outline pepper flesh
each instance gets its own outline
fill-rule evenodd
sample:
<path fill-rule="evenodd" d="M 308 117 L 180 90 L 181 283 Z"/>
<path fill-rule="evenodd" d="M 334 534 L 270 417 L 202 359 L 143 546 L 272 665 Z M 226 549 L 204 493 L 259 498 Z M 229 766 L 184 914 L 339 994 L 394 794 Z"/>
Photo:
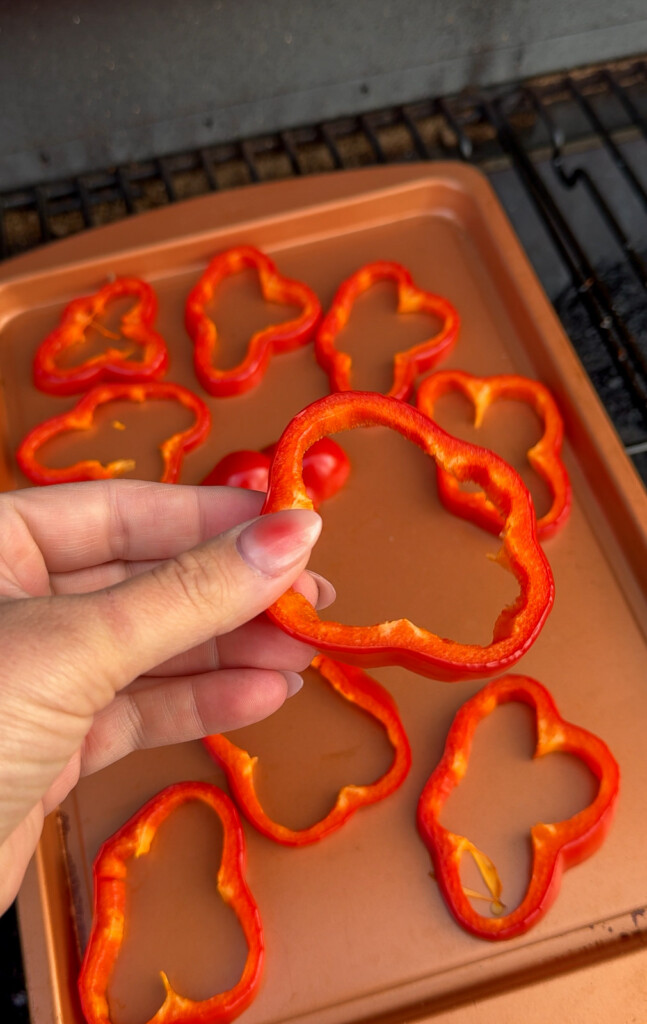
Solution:
<path fill-rule="evenodd" d="M 499 562 L 513 572 L 522 590 L 512 605 L 502 610 L 494 626 L 492 642 L 488 645 L 464 644 L 445 639 L 404 619 L 364 626 L 348 625 L 320 619 L 312 605 L 294 590 L 289 590 L 268 610 L 268 614 L 285 632 L 322 650 L 335 653 L 341 660 L 365 667 L 396 664 L 431 677 L 447 681 L 492 675 L 517 661 L 537 639 L 554 600 L 554 586 L 549 564 L 536 539 L 534 511 L 529 493 L 517 473 L 495 454 L 451 436 L 408 403 L 372 392 L 340 392 L 314 402 L 294 417 L 279 440 L 270 472 L 269 488 L 263 512 L 313 507 L 303 485 L 302 468 L 304 453 L 322 436 L 353 428 L 381 425 L 397 431 L 462 480 L 474 480 L 506 517 Z"/>
<path fill-rule="evenodd" d="M 266 453 L 253 450 L 244 449 L 229 453 L 222 458 L 218 462 L 200 483 L 206 486 L 227 486 L 266 492 L 271 458 Z"/>
<path fill-rule="evenodd" d="M 153 329 L 157 313 L 157 300 L 153 287 L 139 278 L 122 277 L 110 282 L 93 294 L 75 299 L 64 308 L 59 325 L 41 342 L 34 359 L 33 377 L 36 387 L 45 392 L 58 395 L 68 395 L 81 392 L 104 381 L 150 381 L 161 377 L 168 367 L 169 357 L 165 340 Z M 112 301 L 133 296 L 137 299 L 137 303 L 120 318 L 120 336 L 141 348 L 141 359 L 132 359 L 129 352 L 111 348 L 77 365 L 65 367 L 58 364 L 62 353 L 84 341 L 88 329 L 93 325 L 101 330 L 95 321 Z M 110 332 L 104 331 L 107 337 L 112 337 Z"/>
<path fill-rule="evenodd" d="M 563 437 L 563 421 L 551 392 L 541 383 L 519 375 L 504 374 L 480 378 L 458 369 L 436 372 L 421 383 L 415 402 L 420 410 L 433 419 L 436 399 L 450 391 L 459 390 L 474 403 L 474 424 L 477 428 L 481 426 L 485 412 L 492 403 L 500 398 L 524 401 L 532 407 L 542 421 L 544 430 L 542 437 L 527 453 L 528 462 L 549 487 L 552 497 L 551 507 L 537 522 L 537 535 L 542 539 L 552 536 L 566 521 L 570 513 L 572 494 L 569 477 L 560 455 Z M 499 534 L 503 526 L 502 516 L 482 492 L 464 492 L 453 475 L 437 465 L 436 469 L 439 495 L 444 506 L 453 513 L 474 522 L 491 533 Z"/>
<path fill-rule="evenodd" d="M 215 786 L 200 782 L 186 781 L 169 786 L 148 802 L 120 829 L 102 845 L 94 865 L 94 913 L 89 941 L 85 952 L 79 979 L 79 994 L 87 1024 L 110 1024 L 111 1019 L 107 996 L 108 985 L 126 933 L 127 861 L 147 854 L 159 828 L 175 809 L 193 800 L 206 804 L 219 816 L 223 827 L 223 849 L 217 877 L 217 888 L 222 898 L 234 911 L 243 930 L 249 951 L 241 977 L 234 987 L 203 1001 L 193 1001 L 175 992 L 163 971 L 161 975 L 166 992 L 164 1003 L 147 1024 L 224 1024 L 234 1019 L 250 1005 L 260 985 L 264 958 L 264 941 L 260 913 L 245 880 L 246 851 L 242 826 L 235 808 L 229 797 Z"/>
<path fill-rule="evenodd" d="M 335 343 L 338 335 L 348 322 L 352 307 L 359 296 L 380 281 L 392 281 L 396 284 L 398 301 L 397 312 L 401 314 L 414 313 L 428 314 L 441 320 L 443 325 L 438 332 L 423 342 L 407 350 L 396 353 L 393 362 L 393 380 L 388 395 L 402 399 L 408 398 L 411 393 L 416 375 L 432 368 L 454 346 L 460 327 L 460 319 L 455 307 L 446 299 L 416 286 L 409 271 L 399 263 L 387 261 L 375 261 L 362 267 L 340 285 L 329 309 L 318 328 L 315 343 L 315 355 L 322 368 L 328 372 L 331 389 L 335 391 L 351 391 L 352 359 L 348 353 L 337 350 Z"/>
<path fill-rule="evenodd" d="M 394 749 L 393 761 L 387 772 L 372 784 L 362 785 L 347 784 L 340 790 L 334 806 L 325 818 L 305 829 L 294 830 L 272 820 L 264 811 L 255 789 L 254 772 L 258 760 L 220 734 L 206 737 L 203 741 L 207 749 L 223 768 L 238 806 L 258 831 L 277 842 L 287 846 L 298 847 L 318 842 L 338 829 L 361 807 L 375 803 L 391 795 L 402 783 L 410 770 L 411 762 L 410 746 L 393 698 L 383 687 L 359 668 L 337 662 L 322 655 L 317 655 L 311 664 L 331 686 L 345 698 L 373 716 L 382 724 Z"/>
<path fill-rule="evenodd" d="M 196 395 L 180 385 L 168 382 L 151 382 L 132 384 L 107 384 L 99 385 L 87 392 L 73 408 L 35 426 L 26 436 L 17 448 L 16 459 L 21 470 L 34 484 L 43 485 L 116 477 L 135 468 L 133 460 L 116 460 L 105 465 L 96 460 L 84 460 L 63 468 L 46 467 L 37 460 L 37 453 L 43 445 L 56 436 L 70 431 L 87 430 L 92 427 L 97 408 L 114 400 L 128 400 L 140 403 L 151 400 L 175 400 L 195 414 L 195 422 L 193 426 L 166 439 L 160 446 L 164 467 L 161 481 L 173 483 L 178 481 L 184 455 L 206 440 L 211 426 L 211 416 L 205 403 Z"/>
<path fill-rule="evenodd" d="M 330 438 L 323 438 L 311 447 L 304 457 L 303 468 L 303 477 L 307 493 L 315 506 L 332 497 L 344 486 L 350 472 L 350 462 L 344 450 Z M 260 451 L 242 449 L 228 454 L 219 461 L 201 483 L 205 485 L 231 486 L 267 492 L 271 462 L 277 444 L 273 444 Z"/>
<path fill-rule="evenodd" d="M 282 276 L 273 262 L 268 256 L 252 246 L 238 246 L 218 254 L 211 262 L 188 296 L 185 309 L 185 326 L 194 343 L 194 364 L 197 377 L 207 392 L 216 396 L 228 396 L 241 394 L 259 384 L 268 367 L 272 354 L 290 351 L 309 342 L 321 315 L 321 307 L 317 296 L 305 283 Z M 266 301 L 300 306 L 300 315 L 283 323 L 266 327 L 256 332 L 250 340 L 245 357 L 236 367 L 228 370 L 217 369 L 215 362 L 218 345 L 218 329 L 205 309 L 226 277 L 241 271 L 246 268 L 257 269 L 262 294 Z"/>
<path fill-rule="evenodd" d="M 323 437 L 312 445 L 304 455 L 303 464 L 303 479 L 306 491 L 316 507 L 324 501 L 334 497 L 345 484 L 350 474 L 350 462 L 347 455 L 341 446 L 330 437 Z M 272 458 L 276 449 L 276 443 L 263 450 Z"/>
<path fill-rule="evenodd" d="M 620 775 L 618 765 L 604 742 L 586 730 L 561 718 L 549 692 L 542 684 L 526 676 L 509 675 L 491 682 L 459 709 L 450 729 L 441 761 L 428 780 L 419 799 L 417 815 L 418 829 L 431 854 L 435 876 L 450 912 L 460 925 L 472 934 L 490 940 L 508 939 L 525 933 L 543 917 L 558 894 L 563 870 L 584 860 L 598 848 L 610 827 L 619 790 Z M 531 879 L 524 898 L 517 908 L 505 916 L 489 917 L 477 913 L 463 890 L 460 877 L 460 863 L 463 852 L 475 850 L 469 840 L 446 829 L 438 821 L 447 798 L 466 773 L 474 733 L 478 723 L 500 705 L 511 701 L 523 702 L 533 707 L 536 717 L 537 741 L 534 756 L 539 757 L 554 751 L 562 751 L 577 755 L 599 780 L 598 794 L 590 805 L 569 819 L 553 824 L 537 823 L 531 830 L 533 858 Z M 491 886 L 497 903 L 500 890 L 498 886 Z"/>

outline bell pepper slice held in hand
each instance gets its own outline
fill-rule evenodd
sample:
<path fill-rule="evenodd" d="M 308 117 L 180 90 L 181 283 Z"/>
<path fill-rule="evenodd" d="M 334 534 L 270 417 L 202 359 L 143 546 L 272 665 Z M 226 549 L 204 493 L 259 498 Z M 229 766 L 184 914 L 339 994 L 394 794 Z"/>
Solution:
<path fill-rule="evenodd" d="M 153 329 L 157 313 L 157 300 L 153 288 L 142 280 L 132 277 L 120 277 L 108 283 L 93 294 L 75 299 L 65 307 L 58 326 L 42 341 L 35 355 L 33 366 L 33 377 L 36 387 L 45 392 L 57 395 L 69 395 L 85 391 L 103 381 L 133 382 L 154 380 L 162 376 L 168 367 L 169 357 L 165 340 Z M 113 341 L 123 339 L 133 344 L 125 351 L 110 346 L 103 352 L 76 365 L 70 366 L 60 365 L 60 355 L 83 344 L 92 326 Z M 131 297 L 136 299 L 136 304 L 121 317 L 119 334 L 115 335 L 101 326 L 96 320 L 113 301 Z M 141 358 L 133 358 L 132 348 L 141 349 Z"/>
<path fill-rule="evenodd" d="M 620 775 L 618 765 L 604 742 L 589 731 L 564 720 L 560 715 L 548 690 L 540 683 L 526 676 L 511 675 L 492 681 L 460 708 L 451 726 L 441 760 L 427 782 L 420 797 L 417 812 L 418 829 L 431 854 L 435 877 L 451 914 L 462 927 L 477 937 L 492 940 L 508 939 L 525 933 L 543 917 L 557 896 L 563 871 L 587 858 L 600 846 L 611 824 L 619 791 Z M 491 892 L 494 912 L 501 911 L 501 887 L 496 870 L 487 857 L 465 837 L 452 832 L 440 825 L 439 816 L 451 792 L 466 774 L 474 733 L 479 723 L 500 705 L 511 701 L 524 702 L 535 711 L 537 739 L 535 758 L 560 750 L 578 756 L 599 780 L 598 792 L 592 803 L 569 819 L 555 823 L 537 823 L 531 830 L 533 855 L 531 879 L 522 902 L 507 915 L 490 917 L 477 913 L 461 884 L 460 865 L 463 853 L 468 852 L 473 855 Z"/>
<path fill-rule="evenodd" d="M 111 1024 L 112 1019 L 107 996 L 110 980 L 128 928 L 126 916 L 128 861 L 148 854 L 158 829 L 177 808 L 191 801 L 201 801 L 217 814 L 223 825 L 223 849 L 217 876 L 217 888 L 222 898 L 234 911 L 243 930 L 249 951 L 240 979 L 232 988 L 201 1001 L 194 1001 L 174 991 L 164 971 L 161 975 L 166 993 L 164 1002 L 147 1024 L 224 1024 L 234 1019 L 248 1007 L 256 995 L 261 980 L 264 957 L 264 940 L 260 913 L 245 880 L 246 851 L 241 821 L 231 799 L 217 787 L 201 782 L 187 781 L 171 785 L 150 800 L 120 829 L 102 845 L 94 864 L 94 913 L 90 935 L 81 968 L 78 985 L 82 1008 L 88 1024 Z"/>
<path fill-rule="evenodd" d="M 555 597 L 551 568 L 536 538 L 534 509 L 528 491 L 517 473 L 497 455 L 449 435 L 420 411 L 399 400 L 371 392 L 339 392 L 316 401 L 297 414 L 287 426 L 278 443 L 272 465 L 264 513 L 293 508 L 312 508 L 312 502 L 305 490 L 302 471 L 304 453 L 321 437 L 349 429 L 380 425 L 395 430 L 460 479 L 477 483 L 500 510 L 505 520 L 501 550 L 496 560 L 511 570 L 520 584 L 520 593 L 512 605 L 502 610 L 494 626 L 492 642 L 486 645 L 466 644 L 443 638 L 403 618 L 367 626 L 347 625 L 320 619 L 314 607 L 301 595 L 290 589 L 269 609 L 267 615 L 289 634 L 345 661 L 365 667 L 396 664 L 433 678 L 448 681 L 492 675 L 513 664 L 530 648 L 542 629 Z"/>
<path fill-rule="evenodd" d="M 16 458 L 21 471 L 35 484 L 42 485 L 117 477 L 136 468 L 133 460 L 119 459 L 104 465 L 97 460 L 86 460 L 61 468 L 47 467 L 38 460 L 38 452 L 51 439 L 68 432 L 90 430 L 93 426 L 96 410 L 107 403 L 126 400 L 141 403 L 157 400 L 174 400 L 194 413 L 195 421 L 191 427 L 168 438 L 160 446 L 164 466 L 161 482 L 174 483 L 178 481 L 184 456 L 207 439 L 211 426 L 211 418 L 208 408 L 199 397 L 180 385 L 168 382 L 152 382 L 132 384 L 102 384 L 87 392 L 73 408 L 39 424 L 28 433 L 17 449 Z"/>
<path fill-rule="evenodd" d="M 383 687 L 359 668 L 337 662 L 322 655 L 317 655 L 311 664 L 331 686 L 345 698 L 376 718 L 383 726 L 394 749 L 394 756 L 390 768 L 374 783 L 362 785 L 348 784 L 341 789 L 333 807 L 326 817 L 308 828 L 294 830 L 272 820 L 263 809 L 255 789 L 254 772 L 258 760 L 220 734 L 206 737 L 203 742 L 209 752 L 219 763 L 226 773 L 229 785 L 239 808 L 255 828 L 265 836 L 284 845 L 296 847 L 318 842 L 340 828 L 359 808 L 381 801 L 393 793 L 402 783 L 410 770 L 411 762 L 410 746 L 393 698 Z"/>
<path fill-rule="evenodd" d="M 303 467 L 303 477 L 307 493 L 316 508 L 323 501 L 331 498 L 343 487 L 350 473 L 350 462 L 344 450 L 332 438 L 323 438 L 312 446 L 304 456 Z M 252 490 L 267 491 L 271 463 L 276 444 L 259 451 L 245 449 L 232 452 L 222 458 L 202 481 L 202 485 L 239 487 Z"/>
<path fill-rule="evenodd" d="M 552 496 L 551 509 L 537 520 L 537 534 L 542 539 L 552 536 L 566 521 L 570 513 L 572 494 L 569 477 L 560 455 L 563 437 L 563 421 L 557 405 L 549 389 L 539 382 L 515 374 L 504 374 L 487 377 L 477 377 L 458 369 L 436 372 L 421 383 L 416 399 L 417 408 L 434 419 L 434 408 L 438 397 L 457 389 L 474 403 L 474 426 L 480 427 L 486 411 L 491 404 L 500 399 L 511 399 L 525 402 L 533 408 L 543 423 L 544 432 L 539 441 L 527 451 L 528 462 L 549 487 Z M 461 489 L 455 477 L 437 464 L 437 479 L 439 495 L 445 507 L 454 514 L 471 521 L 494 534 L 499 534 L 504 526 L 502 516 L 482 492 L 466 492 Z"/>
<path fill-rule="evenodd" d="M 388 395 L 402 399 L 408 398 L 412 391 L 416 375 L 430 369 L 449 353 L 457 338 L 460 326 L 460 319 L 457 311 L 447 299 L 418 287 L 407 269 L 399 263 L 387 261 L 376 261 L 362 267 L 340 285 L 328 310 L 318 328 L 315 340 L 315 354 L 319 363 L 329 376 L 330 386 L 333 391 L 351 391 L 352 360 L 349 354 L 336 348 L 337 337 L 348 321 L 356 299 L 378 282 L 391 281 L 397 285 L 398 314 L 422 313 L 441 320 L 442 327 L 425 341 L 407 350 L 396 353 L 393 362 L 393 381 Z"/>
<path fill-rule="evenodd" d="M 185 310 L 186 329 L 194 344 L 194 366 L 197 377 L 207 392 L 215 396 L 228 396 L 242 394 L 259 384 L 267 370 L 272 355 L 293 350 L 309 342 L 321 315 L 321 307 L 318 297 L 305 283 L 287 278 L 280 274 L 274 262 L 265 254 L 250 245 L 242 245 L 219 253 L 211 262 L 187 298 Z M 245 357 L 236 367 L 228 370 L 219 369 L 216 364 L 218 345 L 218 329 L 206 309 L 224 279 L 247 268 L 257 269 L 262 294 L 266 301 L 300 307 L 300 314 L 282 323 L 266 327 L 256 332 L 250 339 Z"/>

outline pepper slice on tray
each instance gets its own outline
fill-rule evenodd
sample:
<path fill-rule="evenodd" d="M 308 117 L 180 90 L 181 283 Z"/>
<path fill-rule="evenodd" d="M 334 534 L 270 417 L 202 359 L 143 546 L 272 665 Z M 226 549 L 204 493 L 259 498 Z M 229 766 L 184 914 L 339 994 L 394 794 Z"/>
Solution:
<path fill-rule="evenodd" d="M 388 395 L 402 399 L 408 398 L 411 393 L 416 375 L 432 368 L 453 346 L 458 336 L 460 321 L 457 311 L 447 299 L 416 286 L 409 271 L 399 263 L 387 261 L 375 261 L 362 267 L 340 285 L 329 309 L 318 328 L 315 340 L 315 355 L 322 368 L 328 372 L 331 389 L 335 391 L 351 391 L 352 359 L 348 353 L 336 349 L 335 345 L 338 334 L 348 322 L 352 307 L 359 295 L 380 281 L 394 281 L 397 287 L 398 313 L 423 313 L 442 320 L 442 326 L 439 331 L 420 344 L 395 354 L 393 362 L 393 382 Z"/>
<path fill-rule="evenodd" d="M 391 795 L 402 783 L 410 770 L 411 762 L 410 746 L 393 698 L 383 687 L 359 668 L 339 663 L 322 655 L 317 655 L 311 664 L 331 686 L 347 700 L 369 713 L 382 724 L 394 749 L 392 765 L 375 783 L 364 785 L 347 784 L 340 790 L 334 806 L 325 818 L 305 829 L 294 830 L 272 820 L 265 812 L 257 796 L 254 780 L 254 770 L 258 760 L 220 734 L 206 737 L 203 741 L 207 749 L 223 768 L 238 806 L 258 831 L 281 844 L 294 847 L 312 844 L 326 837 L 338 829 L 361 807 L 375 803 Z"/>
<path fill-rule="evenodd" d="M 303 464 L 303 477 L 307 493 L 315 506 L 335 495 L 345 483 L 350 472 L 350 462 L 344 450 L 331 438 L 322 438 L 305 454 Z M 243 449 L 229 453 L 221 459 L 201 482 L 204 485 L 232 486 L 261 491 L 267 491 L 271 462 L 277 444 L 273 444 L 260 451 Z"/>
<path fill-rule="evenodd" d="M 120 829 L 102 845 L 94 864 L 94 912 L 90 936 L 81 968 L 78 985 L 82 1008 L 88 1024 L 110 1024 L 111 1018 L 107 995 L 110 979 L 127 931 L 126 912 L 127 860 L 148 854 L 158 829 L 179 806 L 194 800 L 204 803 L 218 815 L 223 825 L 223 849 L 217 877 L 217 888 L 222 898 L 234 911 L 242 927 L 249 951 L 241 977 L 234 987 L 201 1001 L 194 1001 L 175 992 L 163 971 L 161 976 L 166 992 L 164 1003 L 147 1024 L 224 1024 L 234 1019 L 250 1005 L 260 985 L 264 956 L 264 939 L 259 911 L 245 880 L 246 850 L 242 826 L 237 811 L 228 796 L 216 787 L 202 782 L 186 781 L 169 786 L 150 800 Z"/>
<path fill-rule="evenodd" d="M 618 765 L 604 742 L 587 730 L 566 721 L 561 717 L 549 692 L 542 684 L 526 676 L 510 675 L 491 682 L 460 708 L 449 731 L 442 759 L 426 783 L 419 800 L 417 815 L 418 829 L 431 854 L 435 876 L 450 912 L 461 926 L 477 937 L 493 940 L 508 939 L 526 932 L 541 919 L 557 896 L 563 870 L 584 860 L 600 846 L 611 824 L 619 789 L 620 775 Z M 439 823 L 439 817 L 447 798 L 466 773 L 476 726 L 499 705 L 512 701 L 524 702 L 535 710 L 537 741 L 534 757 L 539 757 L 554 751 L 562 751 L 578 755 L 599 781 L 598 794 L 590 805 L 569 819 L 556 823 L 537 823 L 531 830 L 533 854 L 532 873 L 526 894 L 517 908 L 504 916 L 486 917 L 475 910 L 461 884 L 460 864 L 463 853 L 468 852 L 473 856 L 491 892 L 493 913 L 502 912 L 500 880 L 492 862 L 466 838 L 449 831 Z"/>
<path fill-rule="evenodd" d="M 394 429 L 459 478 L 476 482 L 504 516 L 505 524 L 498 561 L 513 572 L 520 585 L 520 593 L 512 605 L 502 610 L 494 626 L 492 642 L 488 645 L 464 644 L 446 639 L 403 619 L 366 626 L 348 625 L 320 619 L 312 605 L 294 590 L 288 590 L 267 612 L 286 633 L 362 667 L 397 664 L 430 677 L 447 681 L 492 675 L 517 661 L 536 640 L 553 603 L 554 587 L 550 566 L 536 539 L 534 510 L 530 496 L 520 477 L 510 466 L 493 453 L 450 436 L 418 410 L 404 402 L 372 392 L 341 392 L 321 398 L 297 414 L 285 429 L 277 445 L 270 473 L 269 488 L 263 512 L 313 507 L 304 485 L 302 468 L 305 452 L 323 436 L 349 429 L 379 425 Z"/>
<path fill-rule="evenodd" d="M 197 377 L 206 391 L 215 396 L 228 396 L 241 394 L 256 386 L 265 374 L 272 355 L 295 349 L 309 342 L 321 314 L 321 305 L 316 295 L 305 283 L 282 276 L 269 256 L 251 246 L 242 245 L 222 252 L 214 258 L 188 296 L 185 309 L 185 323 L 187 331 L 194 342 L 194 364 Z M 227 370 L 218 369 L 215 364 L 218 345 L 218 329 L 205 309 L 226 277 L 241 271 L 246 268 L 257 269 L 263 298 L 268 301 L 301 307 L 301 314 L 282 323 L 261 329 L 251 337 L 245 358 L 234 368 Z"/>
<path fill-rule="evenodd" d="M 34 359 L 33 377 L 36 387 L 45 392 L 58 395 L 67 395 L 81 392 L 104 381 L 150 381 L 162 376 L 168 367 L 169 357 L 165 340 L 153 329 L 157 311 L 157 300 L 153 287 L 139 278 L 122 277 L 108 283 L 93 294 L 75 299 L 64 308 L 59 325 L 41 342 Z M 127 351 L 109 347 L 102 353 L 74 366 L 60 366 L 60 355 L 84 342 L 91 326 L 113 340 L 125 339 L 133 344 Z M 101 327 L 96 321 L 112 301 L 130 297 L 136 298 L 136 304 L 121 317 L 119 331 L 117 335 Z M 141 358 L 132 358 L 132 348 L 141 349 Z"/>
<path fill-rule="evenodd" d="M 174 483 L 178 481 L 184 455 L 195 448 L 208 437 L 211 425 L 211 416 L 205 403 L 196 395 L 180 385 L 168 382 L 152 382 L 132 384 L 102 384 L 87 392 L 73 408 L 35 426 L 20 443 L 15 457 L 21 470 L 34 484 L 42 485 L 98 479 L 114 478 L 135 468 L 135 461 L 126 459 L 116 460 L 105 465 L 96 460 L 86 460 L 61 468 L 46 467 L 38 459 L 37 454 L 42 446 L 51 439 L 66 432 L 91 429 L 97 408 L 114 400 L 128 400 L 140 403 L 156 400 L 174 400 L 193 412 L 196 418 L 193 426 L 166 439 L 160 446 L 164 467 L 160 481 Z"/>
<path fill-rule="evenodd" d="M 261 491 L 267 491 L 267 487 L 271 462 L 271 457 L 264 452 L 250 449 L 232 451 L 220 459 L 200 483 L 206 486 L 226 486 Z"/>
<path fill-rule="evenodd" d="M 537 535 L 542 539 L 553 535 L 566 521 L 570 512 L 572 495 L 569 477 L 560 455 L 563 437 L 563 421 L 555 400 L 549 390 L 539 382 L 515 374 L 504 374 L 487 377 L 478 377 L 461 370 L 449 370 L 436 372 L 421 383 L 415 402 L 421 411 L 433 419 L 435 402 L 441 396 L 453 390 L 458 390 L 471 400 L 474 406 L 474 426 L 480 427 L 487 408 L 498 399 L 512 399 L 526 402 L 533 408 L 543 423 L 544 433 L 538 442 L 527 451 L 528 462 L 549 487 L 552 497 L 551 506 L 547 513 L 537 520 Z M 438 464 L 436 468 L 439 495 L 445 507 L 454 514 L 474 522 L 491 533 L 499 534 L 503 527 L 503 517 L 482 492 L 466 492 L 461 489 L 455 477 Z"/>

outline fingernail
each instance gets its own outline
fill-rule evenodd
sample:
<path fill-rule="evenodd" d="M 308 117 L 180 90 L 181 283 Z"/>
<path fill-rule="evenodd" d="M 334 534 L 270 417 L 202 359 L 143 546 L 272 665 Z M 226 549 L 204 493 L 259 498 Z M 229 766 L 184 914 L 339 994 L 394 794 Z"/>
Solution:
<path fill-rule="evenodd" d="M 336 590 L 332 583 L 316 572 L 308 570 L 309 574 L 317 585 L 318 591 L 318 596 L 315 605 L 316 609 L 324 609 L 330 606 L 336 598 Z"/>
<path fill-rule="evenodd" d="M 238 551 L 245 562 L 260 575 L 267 577 L 276 577 L 286 572 L 301 561 L 317 539 L 321 530 L 321 519 L 317 513 L 304 509 L 282 511 L 262 516 L 244 528 L 237 538 Z"/>
<path fill-rule="evenodd" d="M 297 693 L 303 686 L 303 680 L 302 676 L 295 672 L 289 671 L 283 671 L 283 674 L 286 680 L 287 686 L 287 698 L 291 697 Z"/>

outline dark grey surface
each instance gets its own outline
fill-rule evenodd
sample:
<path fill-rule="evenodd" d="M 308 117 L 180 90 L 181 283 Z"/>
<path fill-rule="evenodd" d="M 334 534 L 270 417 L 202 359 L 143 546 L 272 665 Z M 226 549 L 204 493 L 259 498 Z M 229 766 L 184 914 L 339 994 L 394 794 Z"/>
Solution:
<path fill-rule="evenodd" d="M 516 0 L 325 0 L 190 0 L 180 3 L 163 0 L 113 0 L 109 3 L 74 0 L 0 1 L 0 86 L 3 103 L 0 137 L 0 190 L 97 168 L 290 127 L 480 85 L 498 83 L 568 67 L 633 55 L 647 50 L 647 8 L 642 0 L 612 4 L 597 0 L 578 5 L 545 0 L 520 5 Z"/>
<path fill-rule="evenodd" d="M 0 1021 L 4 1024 L 29 1024 L 29 1015 L 20 952 L 15 910 L 12 906 L 0 919 Z"/>

